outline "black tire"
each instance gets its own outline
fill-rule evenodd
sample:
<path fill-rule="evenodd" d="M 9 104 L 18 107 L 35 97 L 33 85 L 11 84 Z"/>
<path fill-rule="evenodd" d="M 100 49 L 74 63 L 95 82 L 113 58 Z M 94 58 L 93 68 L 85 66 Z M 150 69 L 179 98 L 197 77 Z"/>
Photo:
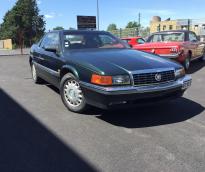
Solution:
<path fill-rule="evenodd" d="M 203 56 L 198 59 L 203 62 L 204 60 L 205 62 L 205 50 Z"/>
<path fill-rule="evenodd" d="M 36 69 L 35 65 L 32 63 L 31 66 L 31 70 L 32 78 L 34 82 L 34 83 L 38 84 L 42 82 L 42 79 L 39 77 L 37 72 Z"/>
<path fill-rule="evenodd" d="M 188 55 L 182 64 L 186 71 L 190 68 L 190 62 L 191 64 L 190 58 L 191 60 L 191 55 Z"/>
<path fill-rule="evenodd" d="M 87 109 L 88 105 L 87 106 L 86 101 L 83 95 L 83 93 L 81 89 L 79 84 L 79 80 L 73 75 L 69 73 L 65 75 L 64 75 L 62 79 L 61 78 L 60 87 L 60 92 L 61 98 L 64 104 L 67 108 L 69 110 L 76 113 L 81 113 L 85 111 Z M 74 82 L 74 86 L 72 87 L 76 87 L 74 89 L 68 88 L 70 87 L 69 85 L 73 84 Z M 72 101 L 72 97 L 74 99 L 79 99 L 77 100 L 73 100 Z M 77 102 L 79 104 L 74 104 Z M 70 95 L 72 94 L 72 96 Z M 73 91 L 74 90 L 76 91 Z M 71 92 L 72 90 L 72 93 Z"/>

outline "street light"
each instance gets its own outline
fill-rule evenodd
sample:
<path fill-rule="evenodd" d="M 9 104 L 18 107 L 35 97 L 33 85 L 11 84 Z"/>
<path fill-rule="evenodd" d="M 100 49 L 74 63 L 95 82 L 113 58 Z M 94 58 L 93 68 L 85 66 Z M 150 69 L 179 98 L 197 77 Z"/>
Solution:
<path fill-rule="evenodd" d="M 100 30 L 99 23 L 99 1 L 97 0 L 97 29 Z"/>

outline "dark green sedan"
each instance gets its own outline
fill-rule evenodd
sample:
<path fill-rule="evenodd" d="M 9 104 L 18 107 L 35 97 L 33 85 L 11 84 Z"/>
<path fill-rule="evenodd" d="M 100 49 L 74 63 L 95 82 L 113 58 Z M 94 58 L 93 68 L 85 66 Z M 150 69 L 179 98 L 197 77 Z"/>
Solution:
<path fill-rule="evenodd" d="M 128 45 L 108 32 L 100 31 L 54 31 L 46 34 L 39 43 L 32 46 L 30 54 L 30 65 L 34 82 L 38 83 L 44 80 L 59 88 L 63 103 L 70 110 L 78 113 L 82 112 L 90 105 L 104 109 L 129 107 L 149 103 L 155 103 L 176 98 L 182 96 L 185 90 L 191 86 L 192 80 L 190 76 L 186 75 L 183 67 L 176 63 L 162 58 L 158 56 L 130 49 Z"/>

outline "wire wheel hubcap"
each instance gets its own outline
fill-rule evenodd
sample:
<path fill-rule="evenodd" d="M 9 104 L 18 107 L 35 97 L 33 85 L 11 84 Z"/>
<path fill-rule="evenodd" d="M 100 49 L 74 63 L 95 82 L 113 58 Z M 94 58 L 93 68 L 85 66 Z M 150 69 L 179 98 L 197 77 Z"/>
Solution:
<path fill-rule="evenodd" d="M 185 63 L 186 69 L 188 69 L 190 65 L 190 62 L 188 58 L 187 58 Z"/>
<path fill-rule="evenodd" d="M 70 106 L 74 106 L 75 107 L 80 106 L 83 101 L 84 97 L 83 98 L 82 89 L 81 91 L 80 86 L 78 82 L 74 80 L 70 80 L 66 82 L 64 86 L 64 96 L 66 101 Z"/>

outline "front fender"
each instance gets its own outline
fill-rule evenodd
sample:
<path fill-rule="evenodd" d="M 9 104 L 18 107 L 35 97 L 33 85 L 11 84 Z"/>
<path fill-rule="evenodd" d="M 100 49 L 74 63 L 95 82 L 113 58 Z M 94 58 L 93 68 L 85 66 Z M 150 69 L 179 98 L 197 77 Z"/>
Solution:
<path fill-rule="evenodd" d="M 66 73 L 63 72 L 71 72 L 75 77 L 79 79 L 79 75 L 77 71 L 73 66 L 69 65 L 64 65 L 61 70 L 60 75 L 61 76 Z"/>

